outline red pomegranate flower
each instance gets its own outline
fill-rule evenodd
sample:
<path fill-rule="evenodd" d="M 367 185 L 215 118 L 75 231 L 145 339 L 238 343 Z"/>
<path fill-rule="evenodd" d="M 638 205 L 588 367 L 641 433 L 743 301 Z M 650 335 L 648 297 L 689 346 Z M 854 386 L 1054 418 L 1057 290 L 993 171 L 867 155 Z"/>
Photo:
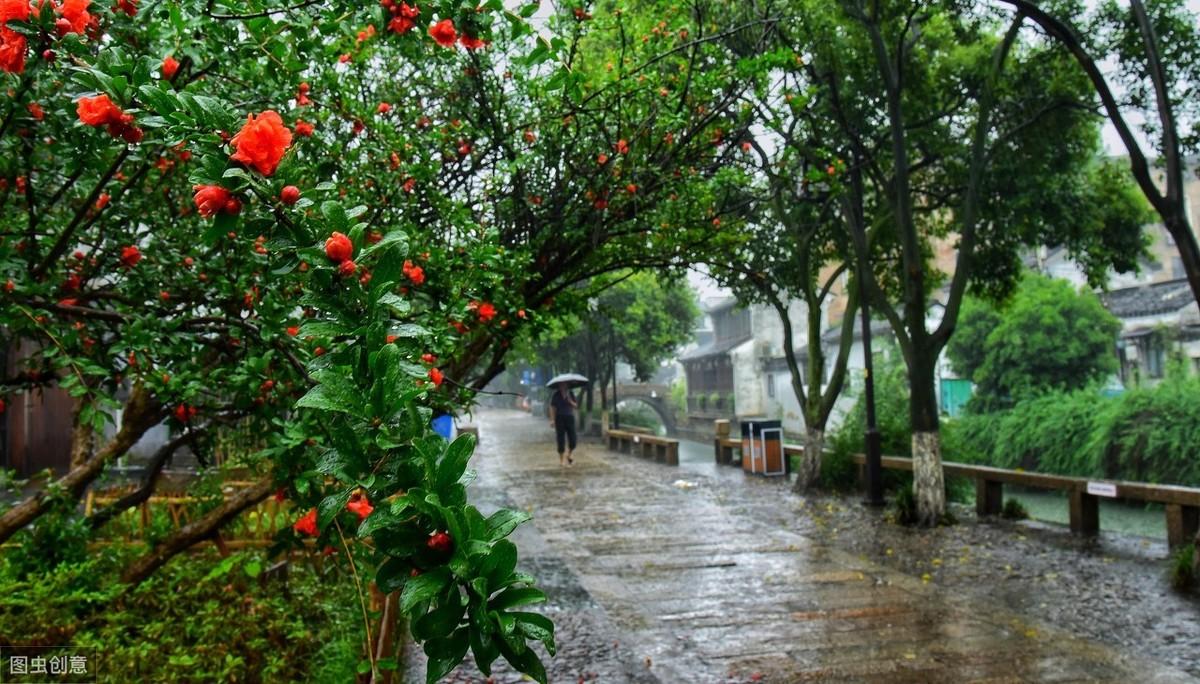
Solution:
<path fill-rule="evenodd" d="M 340 263 L 337 270 L 342 277 L 348 277 L 353 276 L 357 269 L 356 263 L 348 258 Z"/>
<path fill-rule="evenodd" d="M 328 258 L 336 263 L 341 263 L 350 259 L 353 253 L 353 245 L 349 238 L 345 235 L 339 232 L 333 232 L 331 236 L 327 240 L 325 244 L 325 252 Z"/>
<path fill-rule="evenodd" d="M 123 120 L 124 114 L 122 110 L 110 100 L 107 94 L 100 94 L 94 97 L 82 97 L 77 104 L 77 114 L 80 121 L 87 125 L 95 127 L 113 124 L 120 124 Z"/>
<path fill-rule="evenodd" d="M 395 16 L 388 22 L 387 29 L 397 34 L 405 34 L 415 27 L 415 20 L 402 16 Z"/>
<path fill-rule="evenodd" d="M 120 258 L 121 265 L 127 268 L 133 268 L 141 260 L 142 256 L 138 247 L 133 245 L 122 248 Z"/>
<path fill-rule="evenodd" d="M 460 42 L 467 50 L 475 50 L 483 48 L 487 45 L 486 41 L 479 38 L 470 36 L 465 33 L 463 33 L 460 38 Z"/>
<path fill-rule="evenodd" d="M 377 107 L 377 113 L 382 114 L 387 114 L 391 109 L 391 105 L 386 102 L 381 102 Z"/>
<path fill-rule="evenodd" d="M 61 18 L 67 22 L 62 26 L 64 33 L 85 33 L 89 25 L 95 22 L 94 17 L 89 13 L 90 5 L 90 0 L 66 0 L 58 9 Z"/>
<path fill-rule="evenodd" d="M 428 373 L 428 376 L 435 386 L 440 386 L 444 381 L 444 374 L 437 368 L 431 368 Z"/>
<path fill-rule="evenodd" d="M 305 82 L 299 84 L 297 92 L 296 101 L 297 106 L 307 106 L 312 104 L 311 100 L 308 96 L 311 87 Z"/>
<path fill-rule="evenodd" d="M 230 141 L 236 151 L 230 158 L 252 167 L 265 176 L 272 175 L 283 157 L 292 140 L 292 132 L 284 125 L 280 115 L 270 109 L 258 115 L 250 114 L 241 130 Z"/>
<path fill-rule="evenodd" d="M 348 502 L 346 508 L 357 515 L 360 521 L 365 519 L 373 512 L 373 507 L 370 503 L 366 495 L 354 495 Z"/>
<path fill-rule="evenodd" d="M 29 0 L 0 0 L 0 25 L 12 21 L 28 21 L 31 10 Z"/>
<path fill-rule="evenodd" d="M 458 36 L 452 19 L 444 19 L 434 25 L 429 30 L 429 34 L 441 46 L 447 48 L 453 48 Z"/>
<path fill-rule="evenodd" d="M 425 275 L 422 267 L 414 264 L 411 260 L 405 260 L 402 269 L 404 275 L 412 282 L 414 286 L 418 286 L 424 283 L 425 279 Z"/>
<path fill-rule="evenodd" d="M 38 121 L 42 121 L 45 115 L 42 107 L 37 102 L 32 102 L 27 105 L 27 109 L 33 118 Z"/>
<path fill-rule="evenodd" d="M 485 302 L 479 305 L 477 312 L 480 321 L 486 323 L 493 319 L 496 314 L 496 308 L 490 303 Z"/>
<path fill-rule="evenodd" d="M 130 17 L 134 17 L 137 12 L 137 6 L 138 0 L 116 0 L 116 4 L 113 9 L 116 11 L 123 11 Z"/>
<path fill-rule="evenodd" d="M 95 202 L 95 209 L 99 211 L 106 207 L 111 200 L 111 196 L 107 193 L 101 193 Z"/>
<path fill-rule="evenodd" d="M 215 185 L 195 185 L 194 202 L 200 215 L 206 218 L 212 217 L 220 212 L 235 214 L 240 210 L 240 203 L 223 187 Z M 236 207 L 230 205 L 236 203 Z"/>
<path fill-rule="evenodd" d="M 170 55 L 163 59 L 161 66 L 161 74 L 164 80 L 172 80 L 176 74 L 180 66 L 180 63 Z"/>
<path fill-rule="evenodd" d="M 0 24 L 0 70 L 10 73 L 24 73 L 27 45 L 27 41 L 24 36 Z"/>
<path fill-rule="evenodd" d="M 297 120 L 295 127 L 295 134 L 304 137 L 311 137 L 314 132 L 314 126 L 311 124 L 302 120 Z"/>
<path fill-rule="evenodd" d="M 624 139 L 620 139 L 614 146 L 616 153 L 621 154 L 628 154 L 629 148 L 627 141 Z"/>
<path fill-rule="evenodd" d="M 318 536 L 317 519 L 317 510 L 314 508 L 309 510 L 306 514 L 294 523 L 293 528 L 297 533 L 314 537 Z"/>

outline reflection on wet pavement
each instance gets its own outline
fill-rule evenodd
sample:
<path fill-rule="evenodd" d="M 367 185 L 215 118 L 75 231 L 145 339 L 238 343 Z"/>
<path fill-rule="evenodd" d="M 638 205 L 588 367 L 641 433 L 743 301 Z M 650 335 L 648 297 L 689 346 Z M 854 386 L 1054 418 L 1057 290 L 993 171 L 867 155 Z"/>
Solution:
<path fill-rule="evenodd" d="M 949 595 L 945 589 L 817 543 L 778 524 L 780 513 L 790 510 L 794 500 L 781 482 L 743 476 L 740 472 L 699 463 L 673 468 L 605 450 L 597 444 L 582 443 L 573 468 L 561 468 L 545 421 L 517 412 L 490 410 L 479 415 L 481 442 L 472 465 L 480 472 L 471 496 L 484 513 L 501 506 L 528 510 L 535 518 L 514 536 L 522 554 L 521 568 L 537 577 L 552 600 L 543 610 L 557 623 L 560 651 L 555 659 L 545 659 L 552 682 L 785 682 L 812 681 L 893 682 L 1042 681 L 1191 682 L 1187 675 L 1026 620 L 1004 608 L 969 597 Z M 406 668 L 409 681 L 423 681 L 423 665 L 418 649 L 409 649 Z M 463 666 L 448 681 L 484 681 L 474 669 Z M 497 668 L 494 682 L 521 682 L 521 676 Z M 682 478 L 697 484 L 689 488 L 676 484 Z"/>

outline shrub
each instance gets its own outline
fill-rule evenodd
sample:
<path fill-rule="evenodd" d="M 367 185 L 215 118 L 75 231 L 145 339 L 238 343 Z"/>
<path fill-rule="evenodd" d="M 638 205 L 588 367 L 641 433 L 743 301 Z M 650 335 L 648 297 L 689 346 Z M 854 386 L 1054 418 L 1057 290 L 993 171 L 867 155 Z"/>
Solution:
<path fill-rule="evenodd" d="M 1016 499 L 1009 498 L 1005 501 L 1001 511 L 1001 517 L 1010 520 L 1024 520 L 1030 517 L 1028 511 L 1022 503 Z"/>
<path fill-rule="evenodd" d="M 1181 591 L 1185 591 L 1193 587 L 1197 583 L 1196 568 L 1195 559 L 1196 549 L 1194 545 L 1188 545 L 1179 549 L 1171 556 L 1169 570 L 1169 581 L 1174 588 Z"/>
<path fill-rule="evenodd" d="M 106 582 L 126 552 L 113 550 L 81 563 L 64 563 L 31 581 L 17 579 L 9 562 L 0 572 L 0 646 L 50 646 L 68 644 L 101 655 L 105 670 L 129 681 L 352 681 L 361 654 L 362 626 L 354 585 L 330 562 L 326 573 L 319 573 L 310 566 L 292 565 L 286 582 L 259 583 L 264 561 L 258 554 L 235 555 L 222 560 L 210 553 L 182 556 L 125 596 L 121 585 Z"/>
<path fill-rule="evenodd" d="M 1139 388 L 1111 398 L 1094 388 L 1070 392 L 1055 392 L 1021 402 L 1006 412 L 969 415 L 946 424 L 944 450 L 949 459 L 1008 468 L 1021 468 L 1071 476 L 1120 479 L 1197 486 L 1200 482 L 1200 378 L 1173 377 L 1152 388 Z"/>

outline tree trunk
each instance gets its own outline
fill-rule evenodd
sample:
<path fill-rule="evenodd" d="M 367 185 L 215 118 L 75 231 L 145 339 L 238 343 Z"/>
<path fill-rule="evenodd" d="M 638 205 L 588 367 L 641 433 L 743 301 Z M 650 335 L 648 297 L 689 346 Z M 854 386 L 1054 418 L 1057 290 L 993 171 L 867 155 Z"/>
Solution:
<path fill-rule="evenodd" d="M 74 416 L 70 452 L 70 468 L 74 469 L 85 464 L 92 455 L 95 441 L 95 431 L 91 425 L 80 421 L 80 414 L 83 406 L 82 402 L 78 402 Z"/>
<path fill-rule="evenodd" d="M 919 524 L 929 527 L 936 526 L 944 516 L 945 508 L 945 491 L 940 449 L 940 431 L 919 432 L 913 431 L 912 446 L 914 481 L 914 491 L 916 498 Z"/>
<path fill-rule="evenodd" d="M 238 492 L 196 521 L 186 525 L 129 566 L 122 575 L 122 582 L 134 586 L 143 581 L 179 553 L 202 541 L 211 538 L 225 525 L 246 510 L 267 498 L 275 489 L 273 478 L 267 477 L 258 481 L 251 486 Z"/>
<path fill-rule="evenodd" d="M 799 494 L 805 493 L 816 486 L 819 478 L 821 461 L 825 440 L 825 432 L 823 428 L 811 428 L 806 429 L 806 435 L 803 456 L 793 491 Z"/>
<path fill-rule="evenodd" d="M 910 367 L 910 414 L 912 430 L 912 451 L 914 482 L 914 493 L 917 505 L 918 523 L 924 526 L 936 526 L 945 515 L 945 491 L 941 452 L 940 432 L 934 380 L 934 366 L 936 362 L 936 354 L 930 354 L 928 348 L 922 348 L 914 343 Z"/>
<path fill-rule="evenodd" d="M 141 437 L 148 430 L 163 419 L 162 406 L 145 390 L 137 385 L 124 408 L 121 428 L 111 441 L 94 456 L 79 466 L 71 469 L 65 476 L 54 482 L 53 486 L 68 495 L 72 501 L 77 501 L 88 485 L 98 477 L 110 461 L 127 452 Z M 18 504 L 0 516 L 0 543 L 5 542 L 18 531 L 49 510 L 52 500 L 47 490 L 42 490 Z"/>

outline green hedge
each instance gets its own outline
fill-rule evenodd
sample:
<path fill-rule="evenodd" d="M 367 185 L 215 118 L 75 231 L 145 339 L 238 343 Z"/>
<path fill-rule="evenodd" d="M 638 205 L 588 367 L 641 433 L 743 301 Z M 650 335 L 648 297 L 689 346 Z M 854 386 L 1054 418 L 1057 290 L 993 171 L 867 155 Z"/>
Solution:
<path fill-rule="evenodd" d="M 1200 378 L 1175 378 L 1152 388 L 1139 388 L 1111 398 L 1094 389 L 1053 393 L 1020 403 L 1004 413 L 970 415 L 945 425 L 947 458 L 1075 476 L 1200 486 Z"/>
<path fill-rule="evenodd" d="M 1116 396 L 1105 396 L 1099 388 L 1050 393 L 1023 401 L 1003 412 L 970 415 L 942 422 L 943 456 L 948 460 L 1074 476 L 1200 486 L 1200 378 L 1176 373 L 1154 388 L 1137 388 Z M 907 379 L 902 366 L 877 360 L 876 397 L 878 421 L 884 455 L 908 455 L 910 447 Z M 856 474 L 850 455 L 862 451 L 866 409 L 859 400 L 830 440 L 830 450 L 823 462 L 821 476 L 824 486 L 837 489 L 853 488 Z M 960 489 L 960 483 L 950 482 L 950 490 Z M 953 499 L 966 495 L 952 490 Z"/>

